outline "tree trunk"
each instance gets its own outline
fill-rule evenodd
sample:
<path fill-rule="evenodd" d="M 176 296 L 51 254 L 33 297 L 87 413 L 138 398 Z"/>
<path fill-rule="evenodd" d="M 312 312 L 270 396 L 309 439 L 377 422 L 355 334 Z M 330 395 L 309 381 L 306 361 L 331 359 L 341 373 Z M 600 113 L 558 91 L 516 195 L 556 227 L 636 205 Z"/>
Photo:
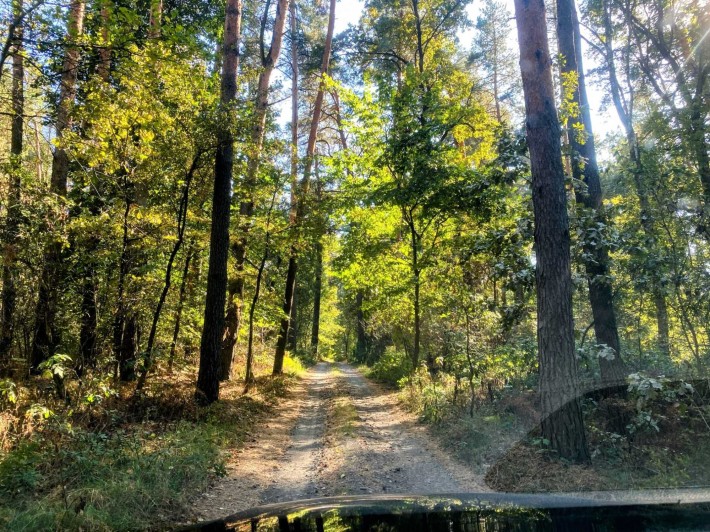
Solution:
<path fill-rule="evenodd" d="M 126 196 L 122 227 L 123 225 L 122 249 L 119 261 L 119 275 L 117 285 L 117 306 L 113 326 L 113 349 L 115 361 L 115 365 L 114 378 L 118 377 L 118 373 L 122 358 L 122 342 L 125 319 L 125 280 L 129 269 L 128 248 L 128 216 L 130 212 L 131 203 L 130 199 Z"/>
<path fill-rule="evenodd" d="M 544 0 L 515 0 L 515 7 L 520 53 L 520 62 L 526 109 L 526 130 L 530 154 L 532 177 L 532 192 L 535 227 L 534 236 L 536 259 L 536 272 L 540 393 L 543 413 L 542 434 L 561 457 L 578 462 L 588 462 L 590 458 L 578 393 L 578 380 L 574 341 L 570 255 L 570 240 L 560 139 L 560 130 L 555 104 L 545 16 Z"/>
<path fill-rule="evenodd" d="M 295 286 L 295 279 L 297 270 L 295 250 L 292 249 L 288 265 L 286 281 L 286 288 L 283 307 L 283 313 L 280 324 L 279 334 L 277 338 L 276 351 L 272 374 L 277 375 L 282 374 L 289 328 L 292 302 L 293 302 Z"/>
<path fill-rule="evenodd" d="M 262 68 L 258 81 L 254 123 L 251 132 L 251 143 L 244 186 L 246 196 L 240 204 L 240 218 L 241 224 L 239 237 L 234 247 L 234 254 L 236 261 L 236 279 L 230 284 L 229 305 L 227 313 L 227 323 L 221 352 L 220 381 L 230 379 L 236 343 L 240 323 L 244 293 L 244 268 L 246 257 L 247 237 L 253 222 L 258 175 L 265 134 L 266 120 L 269 98 L 270 78 L 279 58 L 286 17 L 289 7 L 289 0 L 278 0 L 270 47 L 267 54 L 262 56 Z M 263 37 L 268 16 L 269 3 L 267 2 L 261 25 L 261 42 L 263 48 Z"/>
<path fill-rule="evenodd" d="M 135 251 L 132 247 L 129 236 L 129 227 L 128 220 L 133 201 L 130 195 L 127 177 L 124 175 L 125 199 L 125 205 L 122 223 L 122 248 L 119 260 L 119 273 L 118 282 L 117 305 L 113 328 L 113 345 L 116 367 L 116 376 L 123 382 L 133 381 L 135 377 L 136 347 L 137 321 L 136 312 L 129 309 L 126 302 L 126 284 L 129 273 L 135 262 Z"/>
<path fill-rule="evenodd" d="M 362 290 L 358 290 L 356 294 L 356 313 L 357 329 L 356 358 L 358 362 L 365 362 L 367 357 L 367 339 L 365 327 L 365 321 L 363 307 L 364 294 Z"/>
<path fill-rule="evenodd" d="M 55 322 L 59 298 L 63 267 L 61 242 L 52 242 L 45 251 L 44 264 L 39 285 L 31 357 L 31 368 L 35 373 L 40 364 L 54 354 L 59 341 L 59 334 Z M 85 0 L 72 0 L 69 10 L 67 25 L 67 46 L 63 62 L 59 91 L 59 96 L 56 123 L 56 131 L 57 139 L 61 140 L 63 132 L 71 126 L 70 112 L 76 96 L 78 70 L 80 58 L 80 49 L 76 44 L 83 32 Z M 69 157 L 61 145 L 56 148 L 53 155 L 50 192 L 63 199 L 67 194 L 67 182 L 69 171 Z"/>
<path fill-rule="evenodd" d="M 215 170 L 211 224 L 210 251 L 203 329 L 201 339 L 199 368 L 196 393 L 196 400 L 202 404 L 209 404 L 219 399 L 220 359 L 225 319 L 225 308 L 227 285 L 227 264 L 229 249 L 229 235 L 231 194 L 234 148 L 234 138 L 229 128 L 223 128 L 218 133 L 218 145 L 215 160 Z M 239 59 L 239 41 L 241 33 L 242 0 L 228 0 L 225 17 L 223 53 L 223 64 L 221 84 L 221 110 L 226 121 L 230 116 L 230 108 L 235 100 L 237 88 L 237 74 Z"/>
<path fill-rule="evenodd" d="M 9 184 L 7 194 L 7 212 L 3 236 L 2 293 L 2 312 L 0 316 L 0 371 L 8 362 L 8 355 L 12 344 L 14 329 L 14 317 L 16 302 L 16 282 L 17 278 L 16 261 L 21 213 L 21 182 L 24 115 L 24 90 L 23 23 L 18 23 L 13 32 L 14 41 L 12 45 L 12 110 Z M 14 17 L 21 16 L 23 9 L 23 0 L 13 0 Z"/>
<path fill-rule="evenodd" d="M 77 372 L 79 376 L 83 375 L 84 370 L 88 367 L 94 368 L 96 366 L 97 350 L 97 336 L 98 318 L 96 296 L 97 289 L 95 272 L 93 266 L 89 266 L 85 272 L 81 287 L 81 294 L 82 298 L 81 307 L 80 350 L 80 361 L 77 367 Z"/>
<path fill-rule="evenodd" d="M 322 79 L 315 100 L 307 147 L 304 172 L 299 193 L 294 196 L 295 203 L 291 204 L 292 229 L 296 229 L 305 214 L 305 200 L 307 196 L 310 182 L 310 175 L 313 163 L 317 133 L 322 109 L 324 93 L 324 87 Z M 282 373 L 283 363 L 290 322 L 290 317 L 297 272 L 297 248 L 295 244 L 291 246 L 283 307 L 283 312 L 278 335 L 274 359 L 273 374 L 277 375 Z M 329 20 L 320 73 L 322 78 L 327 73 L 330 60 L 335 19 L 335 12 L 336 0 L 330 0 Z"/>
<path fill-rule="evenodd" d="M 152 39 L 160 38 L 161 33 L 161 29 L 163 13 L 163 0 L 151 0 L 150 4 L 149 23 L 148 37 Z"/>
<path fill-rule="evenodd" d="M 294 284 L 294 288 L 292 301 L 289 318 L 289 325 L 286 345 L 286 349 L 294 353 L 297 351 L 298 347 L 299 329 L 298 312 L 298 305 L 300 300 L 299 296 L 303 297 L 302 291 L 299 291 L 298 276 L 295 277 Z"/>
<path fill-rule="evenodd" d="M 418 260 L 419 243 L 417 234 L 414 225 L 414 221 L 410 218 L 408 221 L 411 239 L 410 243 L 412 256 L 411 261 L 412 276 L 414 287 L 413 309 L 414 313 L 414 342 L 411 356 L 413 371 L 416 371 L 419 363 L 421 330 L 420 317 L 420 270 Z M 429 368 L 433 370 L 433 361 L 426 360 Z"/>
<path fill-rule="evenodd" d="M 136 313 L 131 312 L 126 319 L 122 334 L 119 365 L 119 377 L 122 382 L 131 382 L 135 380 L 136 376 L 135 371 L 136 367 L 138 344 L 138 325 Z"/>
<path fill-rule="evenodd" d="M 291 64 L 292 68 L 291 101 L 291 128 L 290 193 L 291 208 L 290 215 L 290 221 L 292 224 L 295 220 L 296 192 L 298 185 L 298 166 L 299 162 L 298 143 L 299 102 L 298 95 L 298 75 L 299 77 L 297 23 L 295 2 L 291 1 L 290 7 Z M 298 306 L 298 290 L 297 285 L 294 291 L 290 314 L 288 334 L 286 348 L 292 352 L 296 352 L 298 337 L 297 310 Z"/>
<path fill-rule="evenodd" d="M 177 346 L 181 326 L 181 322 L 186 296 L 188 282 L 188 278 L 190 274 L 190 265 L 195 253 L 194 248 L 194 243 L 190 242 L 187 249 L 178 298 L 178 303 L 176 311 L 171 344 L 168 360 L 168 373 L 172 374 L 173 370 Z"/>
<path fill-rule="evenodd" d="M 690 143 L 695 156 L 698 169 L 698 174 L 700 179 L 703 192 L 703 209 L 701 215 L 701 228 L 706 239 L 710 239 L 710 157 L 708 153 L 707 129 L 706 124 L 707 113 L 704 109 L 704 98 L 702 94 L 696 94 L 692 101 L 689 116 L 690 128 Z M 706 71 L 705 78 L 710 77 Z"/>
<path fill-rule="evenodd" d="M 146 348 L 143 357 L 143 362 L 136 388 L 136 392 L 141 392 L 146 382 L 147 376 L 153 365 L 153 351 L 157 329 L 163 307 L 171 286 L 173 265 L 184 241 L 189 201 L 190 186 L 194 175 L 198 167 L 201 153 L 194 155 L 190 168 L 187 172 L 178 210 L 176 240 L 171 251 L 166 267 L 163 288 L 154 312 Z"/>
<path fill-rule="evenodd" d="M 502 121 L 502 117 L 500 104 L 499 83 L 498 78 L 499 74 L 498 69 L 498 41 L 497 30 L 495 28 L 493 38 L 493 85 L 496 119 L 500 124 Z"/>
<path fill-rule="evenodd" d="M 278 187 L 272 198 L 267 217 L 264 249 L 258 269 L 254 294 L 249 311 L 249 324 L 246 361 L 245 382 L 244 393 L 248 391 L 254 379 L 252 368 L 253 356 L 254 320 L 255 310 L 259 300 L 263 274 L 270 251 L 270 227 L 271 217 L 278 192 Z"/>
<path fill-rule="evenodd" d="M 577 82 L 572 94 L 572 102 L 578 106 L 581 116 L 568 116 L 567 129 L 571 153 L 572 173 L 576 183 L 575 196 L 578 204 L 591 211 L 595 227 L 609 224 L 603 213 L 602 193 L 593 134 L 582 59 L 580 30 L 574 0 L 557 0 L 557 28 L 559 51 L 562 58 L 561 73 L 576 75 Z M 613 350 L 613 357 L 599 357 L 602 382 L 607 386 L 624 385 L 627 373 L 621 355 L 612 288 L 609 278 L 609 260 L 607 244 L 585 236 L 583 243 L 589 297 L 591 305 L 597 343 L 605 345 Z M 579 183 L 584 183 L 587 189 L 582 189 Z"/>
<path fill-rule="evenodd" d="M 98 338 L 97 334 L 98 320 L 97 304 L 98 278 L 96 274 L 96 262 L 93 257 L 100 243 L 98 236 L 90 236 L 83 251 L 85 255 L 80 291 L 82 299 L 81 305 L 80 332 L 80 359 L 75 368 L 78 375 L 82 377 L 87 367 L 96 368 Z M 110 24 L 110 12 L 111 0 L 100 0 L 100 31 L 101 41 L 98 53 L 99 59 L 96 69 L 97 74 L 103 82 L 108 83 L 111 67 Z M 97 216 L 101 213 L 98 205 L 103 201 L 92 186 L 89 210 L 92 216 Z"/>
<path fill-rule="evenodd" d="M 603 14 L 605 59 L 609 78 L 612 100 L 620 120 L 625 130 L 632 170 L 633 180 L 640 206 L 640 220 L 642 228 L 646 236 L 646 244 L 653 255 L 656 247 L 654 221 L 643 176 L 644 172 L 640 148 L 634 127 L 631 111 L 623 101 L 621 87 L 616 72 L 613 43 L 613 32 L 609 2 L 605 1 L 602 6 Z M 668 312 L 666 297 L 656 271 L 648 271 L 652 284 L 651 289 L 656 310 L 657 332 L 657 341 L 659 349 L 667 359 L 670 358 L 669 323 Z"/>
<path fill-rule="evenodd" d="M 318 239 L 315 245 L 315 254 L 316 268 L 314 282 L 313 316 L 311 338 L 311 354 L 318 359 L 319 333 L 322 287 L 323 265 L 323 245 L 319 234 Z"/>
<path fill-rule="evenodd" d="M 314 248 L 315 254 L 315 266 L 313 308 L 311 339 L 311 353 L 318 361 L 318 354 L 320 323 L 321 306 L 323 274 L 323 244 L 322 240 L 324 236 L 326 224 L 324 222 L 322 212 L 317 213 L 317 221 L 315 225 L 316 236 L 316 240 Z M 322 186 L 319 175 L 319 162 L 316 160 L 315 165 L 316 203 L 320 205 L 322 198 Z"/>
<path fill-rule="evenodd" d="M 113 0 L 100 0 L 100 8 L 101 30 L 100 28 L 101 41 L 99 51 L 99 62 L 97 66 L 97 73 L 104 82 L 108 83 L 111 63 L 111 58 L 110 33 L 109 29 L 110 19 L 110 5 Z"/>

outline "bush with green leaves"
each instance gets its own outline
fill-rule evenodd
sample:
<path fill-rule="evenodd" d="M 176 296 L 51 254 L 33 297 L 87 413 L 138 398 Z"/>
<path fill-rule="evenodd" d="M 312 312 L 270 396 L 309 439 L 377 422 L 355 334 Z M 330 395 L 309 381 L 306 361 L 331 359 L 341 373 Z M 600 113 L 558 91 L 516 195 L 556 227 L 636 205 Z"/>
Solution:
<path fill-rule="evenodd" d="M 397 349 L 393 346 L 388 346 L 383 354 L 369 370 L 369 376 L 383 382 L 390 384 L 399 384 L 411 374 L 412 365 L 411 360 L 404 352 Z"/>

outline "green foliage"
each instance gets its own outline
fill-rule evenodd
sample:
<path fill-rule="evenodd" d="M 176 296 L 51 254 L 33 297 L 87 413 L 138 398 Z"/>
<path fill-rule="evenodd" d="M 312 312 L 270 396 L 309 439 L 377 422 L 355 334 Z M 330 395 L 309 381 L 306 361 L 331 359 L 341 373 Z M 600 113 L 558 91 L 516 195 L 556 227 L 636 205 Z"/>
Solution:
<path fill-rule="evenodd" d="M 20 446 L 6 456 L 0 455 L 0 493 L 4 502 L 10 504 L 33 492 L 44 477 L 41 470 L 44 458 L 42 450 L 38 442 L 23 442 Z"/>
<path fill-rule="evenodd" d="M 62 354 L 57 354 L 50 357 L 39 365 L 38 369 L 42 371 L 46 377 L 60 379 L 64 379 L 74 362 L 70 356 Z"/>
<path fill-rule="evenodd" d="M 690 397 L 692 405 L 692 396 L 695 392 L 692 384 L 682 381 L 674 381 L 663 376 L 653 377 L 640 373 L 633 373 L 628 376 L 629 385 L 628 390 L 635 401 L 636 415 L 627 427 L 630 434 L 647 431 L 660 432 L 659 422 L 664 416 L 658 412 L 659 405 L 664 406 L 678 402 L 683 402 Z M 687 411 L 687 404 L 680 410 L 683 412 Z"/>
<path fill-rule="evenodd" d="M 204 488 L 213 475 L 224 471 L 216 442 L 221 433 L 218 427 L 181 423 L 170 433 L 158 436 L 150 431 L 140 434 L 116 431 L 111 434 L 72 430 L 70 444 L 55 448 L 42 449 L 37 445 L 22 447 L 3 459 L 0 471 L 0 487 L 12 494 L 13 506 L 1 508 L 0 515 L 4 515 L 4 527 L 13 530 L 29 527 L 38 530 L 62 528 L 81 528 L 127 530 L 141 528 L 167 517 L 166 512 L 178 512 L 187 500 L 187 493 Z M 51 494 L 38 504 L 32 502 L 32 496 L 38 488 L 52 482 L 62 486 L 60 494 Z"/>
<path fill-rule="evenodd" d="M 16 384 L 12 381 L 8 379 L 2 379 L 0 382 L 0 406 L 9 406 L 15 404 L 17 401 L 17 388 Z"/>
<path fill-rule="evenodd" d="M 368 370 L 368 375 L 377 380 L 393 385 L 398 384 L 408 377 L 412 371 L 411 364 L 411 358 L 402 351 L 397 350 L 393 345 L 386 348 L 383 354 Z"/>

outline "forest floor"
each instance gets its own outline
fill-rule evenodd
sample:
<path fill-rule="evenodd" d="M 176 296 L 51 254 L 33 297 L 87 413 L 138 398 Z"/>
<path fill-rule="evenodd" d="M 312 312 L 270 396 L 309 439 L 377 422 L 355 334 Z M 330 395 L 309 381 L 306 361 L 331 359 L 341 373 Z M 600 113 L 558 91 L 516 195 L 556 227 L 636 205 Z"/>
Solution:
<path fill-rule="evenodd" d="M 452 459 L 416 420 L 415 416 L 400 409 L 396 391 L 385 389 L 365 378 L 359 371 L 348 364 L 321 362 L 309 370 L 295 386 L 289 398 L 281 403 L 278 414 L 259 429 L 259 437 L 250 438 L 227 464 L 227 475 L 193 503 L 193 522 L 214 519 L 262 504 L 336 495 L 391 493 L 424 494 L 480 491 L 487 490 L 481 477 Z"/>

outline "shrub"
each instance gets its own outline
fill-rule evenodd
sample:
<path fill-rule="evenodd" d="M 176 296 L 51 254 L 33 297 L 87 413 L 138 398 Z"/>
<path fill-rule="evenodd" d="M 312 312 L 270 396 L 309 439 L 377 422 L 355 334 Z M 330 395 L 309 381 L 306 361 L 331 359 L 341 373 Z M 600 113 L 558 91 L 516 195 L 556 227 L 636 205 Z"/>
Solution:
<path fill-rule="evenodd" d="M 369 376 L 375 379 L 392 385 L 399 384 L 401 380 L 406 378 L 411 374 L 412 368 L 411 359 L 403 352 L 398 350 L 394 347 L 390 345 L 379 359 L 369 370 Z"/>

